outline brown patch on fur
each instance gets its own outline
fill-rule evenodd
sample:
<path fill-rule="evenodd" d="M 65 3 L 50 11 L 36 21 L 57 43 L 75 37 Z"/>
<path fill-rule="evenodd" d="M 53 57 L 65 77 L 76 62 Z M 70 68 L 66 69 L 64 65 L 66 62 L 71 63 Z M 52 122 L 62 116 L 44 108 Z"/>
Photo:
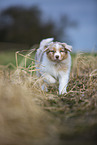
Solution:
<path fill-rule="evenodd" d="M 54 44 L 51 44 L 48 48 L 47 52 L 45 53 L 47 53 L 47 57 L 51 60 L 55 62 L 58 60 L 55 60 L 54 57 L 55 52 L 56 54 L 56 49 Z M 62 61 L 64 60 L 68 57 L 68 53 L 66 49 L 64 49 L 64 47 L 60 45 L 59 51 L 61 55 L 61 60 L 58 61 Z"/>
<path fill-rule="evenodd" d="M 50 47 L 49 47 L 47 52 L 47 56 L 50 60 L 55 61 L 54 58 L 54 53 L 56 52 L 56 48 L 54 46 L 53 48 L 51 44 Z"/>
<path fill-rule="evenodd" d="M 68 55 L 67 49 L 66 51 L 63 47 L 60 47 L 59 52 L 60 50 L 62 60 L 63 60 L 67 59 Z"/>

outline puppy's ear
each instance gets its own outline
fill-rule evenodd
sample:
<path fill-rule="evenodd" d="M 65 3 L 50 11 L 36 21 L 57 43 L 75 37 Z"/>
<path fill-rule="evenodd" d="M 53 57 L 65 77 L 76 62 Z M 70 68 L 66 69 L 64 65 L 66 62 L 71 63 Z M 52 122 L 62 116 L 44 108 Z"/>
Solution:
<path fill-rule="evenodd" d="M 64 46 L 65 49 L 71 52 L 72 50 L 72 46 L 65 44 L 67 43 L 62 43 L 61 42 L 62 46 Z"/>

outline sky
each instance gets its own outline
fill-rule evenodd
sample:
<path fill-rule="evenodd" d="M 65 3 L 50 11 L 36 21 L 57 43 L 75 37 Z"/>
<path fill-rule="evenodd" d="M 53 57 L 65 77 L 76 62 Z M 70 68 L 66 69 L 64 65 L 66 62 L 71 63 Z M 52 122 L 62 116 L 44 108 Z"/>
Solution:
<path fill-rule="evenodd" d="M 41 9 L 44 15 L 44 19 L 43 20 L 51 18 L 52 19 L 57 23 L 59 19 L 60 19 L 62 15 L 67 15 L 71 21 L 72 20 L 77 21 L 78 25 L 76 28 L 70 28 L 68 29 L 68 33 L 72 42 L 73 47 L 73 51 L 87 51 L 91 52 L 93 51 L 97 51 L 97 0 L 0 0 L 0 11 L 1 11 L 11 6 L 15 6 L 19 5 L 27 7 L 32 7 L 30 6 L 36 5 Z M 62 39 L 63 43 L 64 41 L 64 36 Z M 59 24 L 60 26 L 60 23 Z"/>

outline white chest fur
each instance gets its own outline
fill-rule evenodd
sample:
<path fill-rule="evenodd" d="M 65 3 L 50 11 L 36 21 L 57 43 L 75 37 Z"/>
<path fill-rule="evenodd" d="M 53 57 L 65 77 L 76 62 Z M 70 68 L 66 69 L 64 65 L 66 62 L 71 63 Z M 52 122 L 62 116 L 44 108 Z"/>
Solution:
<path fill-rule="evenodd" d="M 47 73 L 55 77 L 56 79 L 61 72 L 68 73 L 66 72 L 70 71 L 71 63 L 71 57 L 69 53 L 68 54 L 68 58 L 60 62 L 53 62 L 48 59 L 46 53 L 44 53 L 40 68 L 41 72 L 43 73 Z"/>

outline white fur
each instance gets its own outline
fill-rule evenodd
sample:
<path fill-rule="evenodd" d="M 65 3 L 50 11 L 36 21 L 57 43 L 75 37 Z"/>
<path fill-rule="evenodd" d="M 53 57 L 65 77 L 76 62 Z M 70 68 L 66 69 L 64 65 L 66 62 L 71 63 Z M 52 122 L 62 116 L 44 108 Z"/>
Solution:
<path fill-rule="evenodd" d="M 43 91 L 45 88 L 47 92 L 47 89 L 46 84 L 50 85 L 51 84 L 55 84 L 58 79 L 59 83 L 59 93 L 60 95 L 66 93 L 66 88 L 68 83 L 70 71 L 71 63 L 71 58 L 69 50 L 68 52 L 68 56 L 67 58 L 63 60 L 59 63 L 56 61 L 52 61 L 47 57 L 47 53 L 45 51 L 45 45 L 49 45 L 51 42 L 52 44 L 53 38 L 47 38 L 49 39 L 45 39 L 41 41 L 39 49 L 37 50 L 35 58 L 36 60 L 37 69 L 39 69 L 39 71 L 37 71 L 37 76 L 40 77 L 38 76 L 43 76 L 44 78 L 44 83 L 42 87 Z M 60 45 L 56 43 L 56 53 L 54 55 L 55 58 L 57 54 L 59 56 L 59 60 L 61 59 L 61 55 L 59 51 L 58 52 L 59 46 Z"/>

